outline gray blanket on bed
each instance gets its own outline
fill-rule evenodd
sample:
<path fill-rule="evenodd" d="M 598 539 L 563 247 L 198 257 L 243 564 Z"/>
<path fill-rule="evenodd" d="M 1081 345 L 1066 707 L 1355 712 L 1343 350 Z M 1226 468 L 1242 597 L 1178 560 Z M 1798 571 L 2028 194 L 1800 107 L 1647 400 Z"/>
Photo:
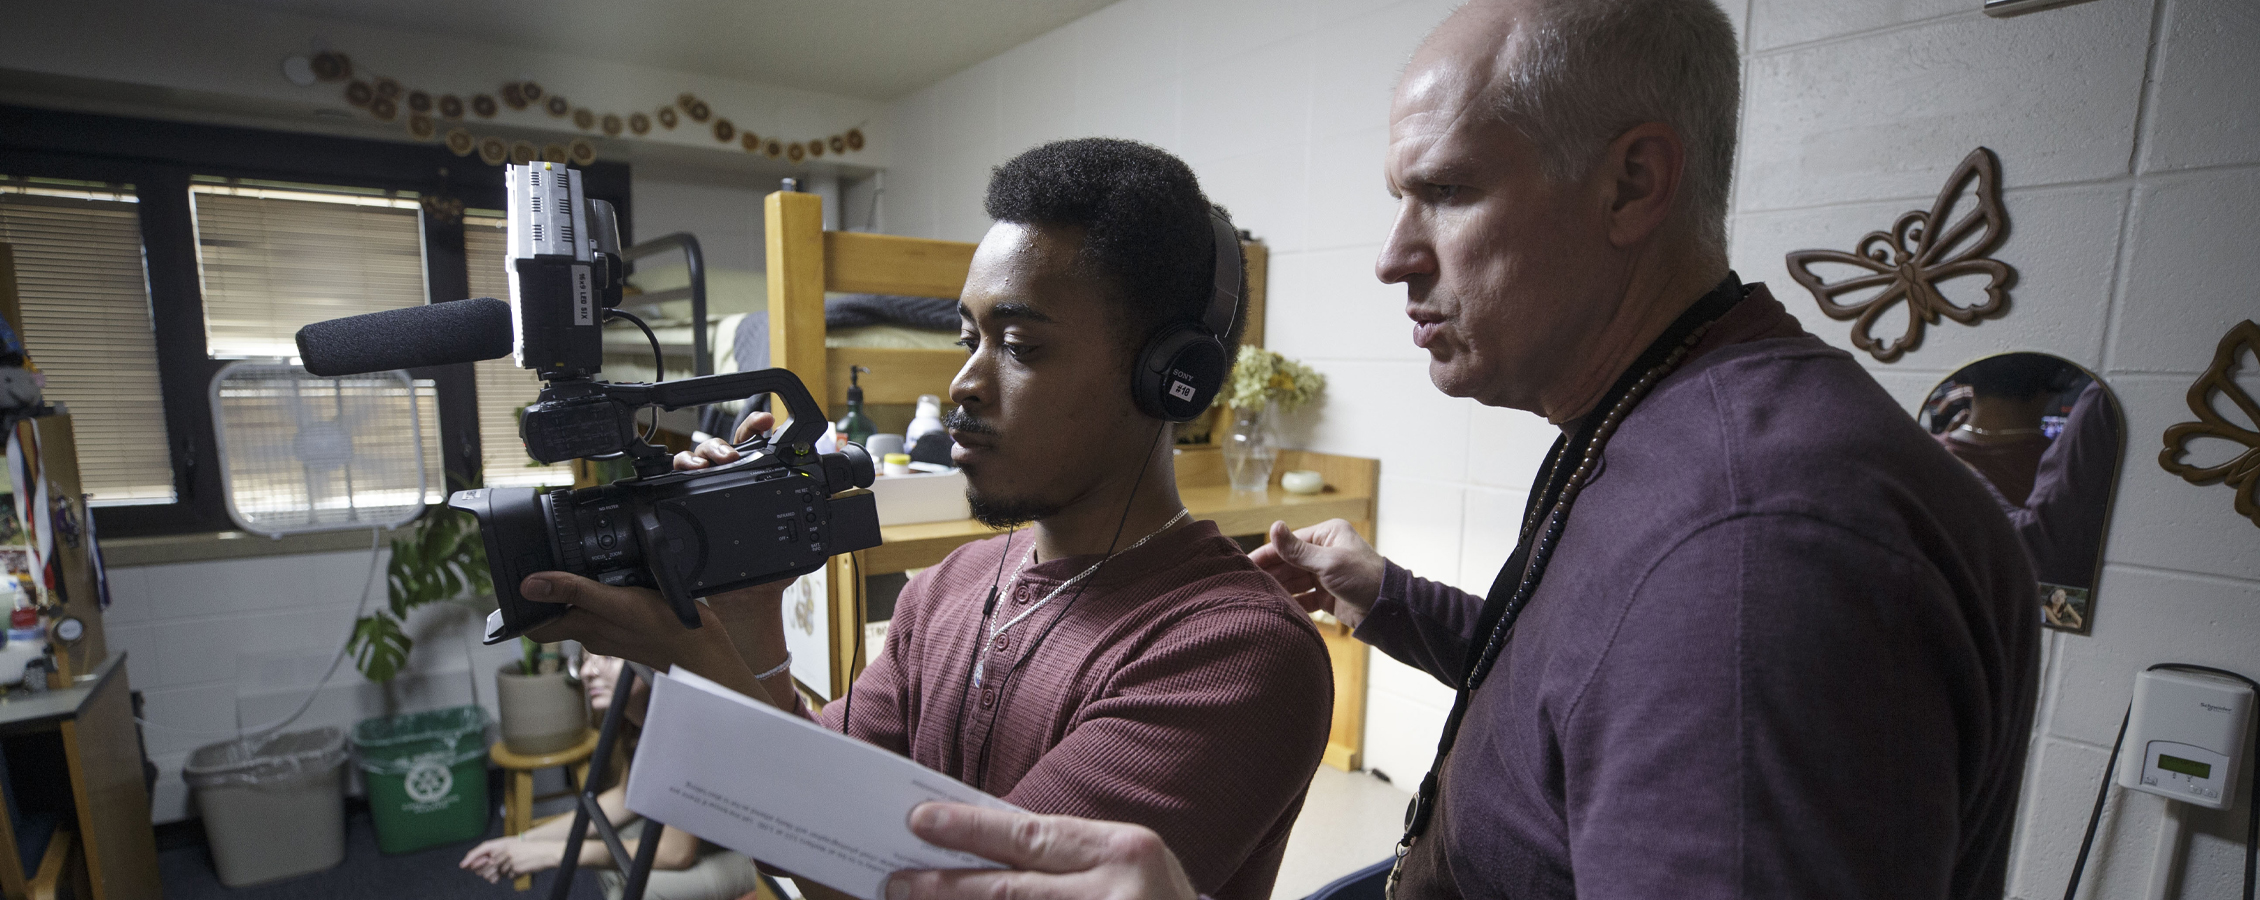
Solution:
<path fill-rule="evenodd" d="M 827 328 L 843 328 L 890 324 L 930 330 L 955 330 L 960 325 L 956 299 L 867 294 L 847 294 L 827 298 L 825 318 Z"/>
<path fill-rule="evenodd" d="M 892 324 L 935 331 L 951 331 L 958 327 L 957 301 L 952 299 L 866 294 L 850 294 L 826 298 L 826 329 Z M 738 371 L 753 371 L 769 367 L 768 317 L 765 310 L 746 314 L 739 322 L 733 344 Z"/>

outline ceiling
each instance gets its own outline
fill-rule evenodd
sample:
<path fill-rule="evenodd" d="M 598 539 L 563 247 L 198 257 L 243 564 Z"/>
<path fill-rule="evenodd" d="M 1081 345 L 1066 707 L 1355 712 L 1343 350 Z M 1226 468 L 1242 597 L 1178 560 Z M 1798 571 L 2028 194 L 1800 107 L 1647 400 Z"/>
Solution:
<path fill-rule="evenodd" d="M 221 0 L 229 6 L 296 12 L 308 16 L 749 81 L 873 100 L 892 100 L 1112 3 L 1110 0 L 565 0 Z"/>

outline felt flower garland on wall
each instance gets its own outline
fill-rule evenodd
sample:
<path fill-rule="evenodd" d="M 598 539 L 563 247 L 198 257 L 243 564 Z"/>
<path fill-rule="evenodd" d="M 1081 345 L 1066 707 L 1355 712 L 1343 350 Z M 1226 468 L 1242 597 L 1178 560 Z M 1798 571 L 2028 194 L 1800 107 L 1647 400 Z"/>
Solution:
<path fill-rule="evenodd" d="M 745 152 L 797 163 L 830 155 L 838 156 L 861 151 L 867 142 L 859 127 L 821 138 L 787 140 L 742 128 L 716 113 L 707 102 L 687 92 L 650 113 L 639 111 L 623 115 L 580 107 L 529 80 L 504 83 L 495 94 L 475 94 L 468 98 L 411 88 L 390 77 L 368 75 L 357 78 L 349 56 L 328 50 L 308 60 L 315 80 L 342 84 L 345 101 L 384 123 L 400 122 L 418 141 L 440 137 L 456 156 L 476 156 L 489 165 L 538 161 L 586 165 L 596 160 L 596 145 L 586 137 L 537 146 L 531 141 L 475 134 L 461 123 L 498 116 L 505 107 L 517 111 L 538 109 L 557 119 L 567 119 L 579 130 L 609 137 L 643 137 L 656 127 L 671 131 L 686 123 L 705 128 L 719 144 L 736 144 Z"/>

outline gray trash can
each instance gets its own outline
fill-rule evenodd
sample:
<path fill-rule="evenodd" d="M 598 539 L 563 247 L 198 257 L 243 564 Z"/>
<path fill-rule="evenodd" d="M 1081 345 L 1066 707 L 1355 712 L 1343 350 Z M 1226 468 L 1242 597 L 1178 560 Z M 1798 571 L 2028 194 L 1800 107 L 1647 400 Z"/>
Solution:
<path fill-rule="evenodd" d="M 198 748 L 183 767 L 183 778 L 193 790 L 220 881 L 228 887 L 244 887 L 320 871 L 340 863 L 344 855 L 343 765 L 347 757 L 344 730 L 335 726 L 311 730 L 239 739 Z"/>

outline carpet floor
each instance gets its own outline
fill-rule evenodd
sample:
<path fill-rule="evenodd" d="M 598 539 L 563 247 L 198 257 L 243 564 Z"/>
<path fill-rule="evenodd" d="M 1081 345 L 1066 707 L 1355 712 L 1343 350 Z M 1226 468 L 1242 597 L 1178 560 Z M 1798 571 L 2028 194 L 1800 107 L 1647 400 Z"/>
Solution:
<path fill-rule="evenodd" d="M 230 888 L 220 883 L 201 825 L 194 820 L 158 827 L 159 872 L 167 900 L 393 900 L 397 898 L 507 900 L 547 900 L 554 873 L 536 874 L 531 891 L 517 892 L 508 881 L 495 885 L 457 867 L 464 855 L 481 840 L 501 835 L 500 778 L 489 778 L 494 793 L 487 807 L 493 811 L 486 834 L 478 839 L 399 854 L 380 854 L 366 804 L 349 800 L 345 858 L 340 864 L 319 872 L 245 888 Z M 584 870 L 576 874 L 569 896 L 572 900 L 602 900 L 594 875 Z M 551 801 L 569 810 L 569 800 Z"/>

